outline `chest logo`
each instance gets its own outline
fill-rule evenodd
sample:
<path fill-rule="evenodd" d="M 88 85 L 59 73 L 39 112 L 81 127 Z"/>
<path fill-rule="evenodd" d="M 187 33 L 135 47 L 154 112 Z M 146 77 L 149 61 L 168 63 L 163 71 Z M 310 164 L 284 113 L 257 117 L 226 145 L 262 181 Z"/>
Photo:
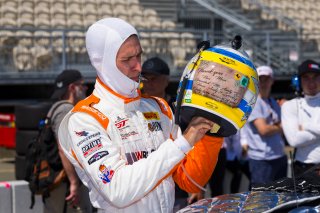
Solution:
<path fill-rule="evenodd" d="M 160 117 L 158 112 L 146 112 L 142 114 L 144 115 L 144 117 L 148 120 L 160 120 Z"/>
<path fill-rule="evenodd" d="M 149 123 L 148 124 L 148 129 L 151 131 L 163 131 L 161 126 L 160 122 L 151 122 Z"/>

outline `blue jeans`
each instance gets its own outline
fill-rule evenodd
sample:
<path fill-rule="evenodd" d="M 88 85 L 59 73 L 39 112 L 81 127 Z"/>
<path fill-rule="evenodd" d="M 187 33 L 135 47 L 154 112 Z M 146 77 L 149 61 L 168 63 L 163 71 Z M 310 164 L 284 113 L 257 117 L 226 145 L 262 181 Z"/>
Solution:
<path fill-rule="evenodd" d="M 287 156 L 284 156 L 279 158 L 271 160 L 259 160 L 249 159 L 249 165 L 251 176 L 251 185 L 267 183 L 277 180 L 281 178 L 287 177 Z"/>

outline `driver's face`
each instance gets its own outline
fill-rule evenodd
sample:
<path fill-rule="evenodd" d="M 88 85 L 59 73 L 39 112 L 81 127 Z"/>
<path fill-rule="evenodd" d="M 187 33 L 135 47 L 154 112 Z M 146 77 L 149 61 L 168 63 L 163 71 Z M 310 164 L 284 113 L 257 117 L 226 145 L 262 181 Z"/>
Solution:
<path fill-rule="evenodd" d="M 119 70 L 125 75 L 129 78 L 137 82 L 139 81 L 139 76 L 141 72 L 141 58 L 142 50 L 138 37 L 135 35 L 131 35 L 121 46 L 117 54 L 116 59 L 116 65 Z"/>

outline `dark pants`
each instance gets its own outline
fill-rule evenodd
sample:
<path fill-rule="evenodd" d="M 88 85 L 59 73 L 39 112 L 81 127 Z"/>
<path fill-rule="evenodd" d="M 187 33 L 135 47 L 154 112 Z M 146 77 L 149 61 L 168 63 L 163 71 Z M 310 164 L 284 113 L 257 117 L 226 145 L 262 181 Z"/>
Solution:
<path fill-rule="evenodd" d="M 242 173 L 243 175 L 244 173 L 250 182 L 251 177 L 249 167 L 249 163 L 246 159 L 246 161 L 240 161 L 236 158 L 235 160 L 231 161 L 227 161 L 226 168 L 231 172 L 232 176 L 231 181 L 230 192 L 233 193 L 238 193 L 239 191 L 241 181 L 242 177 Z M 251 188 L 249 183 L 249 187 L 248 191 Z"/>
<path fill-rule="evenodd" d="M 287 177 L 287 156 L 283 156 L 283 157 L 277 159 L 269 160 L 257 160 L 249 159 L 249 164 L 251 176 L 251 183 L 252 185 L 256 184 L 260 184 L 267 183 L 274 181 L 281 178 Z"/>
<path fill-rule="evenodd" d="M 213 173 L 209 180 L 209 184 L 211 192 L 211 196 L 213 197 L 224 194 L 223 193 L 223 183 L 225 174 L 226 164 L 226 149 L 224 148 L 222 148 L 219 153 L 218 160 L 218 161 L 215 168 Z"/>

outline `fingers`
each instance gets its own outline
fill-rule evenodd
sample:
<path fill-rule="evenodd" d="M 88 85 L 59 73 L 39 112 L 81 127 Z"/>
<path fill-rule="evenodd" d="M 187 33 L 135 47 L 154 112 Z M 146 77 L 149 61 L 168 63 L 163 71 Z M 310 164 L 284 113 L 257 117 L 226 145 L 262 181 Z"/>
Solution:
<path fill-rule="evenodd" d="M 192 204 L 195 200 L 196 198 L 196 194 L 191 194 L 191 196 L 187 199 L 188 203 L 188 204 Z"/>
<path fill-rule="evenodd" d="M 77 196 L 71 194 L 70 193 L 68 197 L 66 197 L 67 204 L 71 206 L 71 207 L 75 209 L 79 208 L 78 205 L 79 205 L 79 201 Z"/>
<path fill-rule="evenodd" d="M 194 127 L 199 129 L 200 133 L 204 133 L 203 134 L 212 129 L 212 128 L 215 123 L 212 121 L 202 117 L 195 117 L 191 120 L 190 125 L 194 125 Z"/>
<path fill-rule="evenodd" d="M 191 146 L 192 146 L 204 136 L 206 132 L 210 130 L 213 126 L 214 124 L 215 123 L 211 121 L 202 117 L 194 117 L 190 122 L 187 128 L 184 132 L 184 136 Z"/>
<path fill-rule="evenodd" d="M 75 196 L 72 194 L 70 194 L 66 197 L 66 201 L 70 201 L 74 199 Z"/>

